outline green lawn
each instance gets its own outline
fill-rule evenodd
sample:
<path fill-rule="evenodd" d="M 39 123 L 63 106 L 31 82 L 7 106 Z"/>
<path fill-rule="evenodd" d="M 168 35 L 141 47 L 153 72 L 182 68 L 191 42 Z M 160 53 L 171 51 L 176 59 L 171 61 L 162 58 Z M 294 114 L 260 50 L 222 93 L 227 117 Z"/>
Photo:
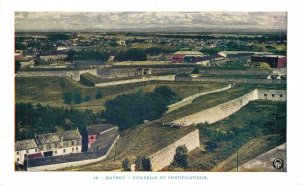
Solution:
<path fill-rule="evenodd" d="M 159 123 L 153 123 L 142 124 L 126 130 L 120 134 L 120 138 L 119 140 L 106 160 L 99 162 L 82 166 L 76 167 L 70 167 L 63 170 L 86 171 L 109 171 L 122 168 L 121 164 L 124 159 L 128 158 L 132 164 L 137 156 L 146 155 L 148 156 L 165 147 L 189 133 L 196 129 L 196 127 L 192 126 L 181 128 L 174 128 L 167 126 L 163 126 Z"/>
<path fill-rule="evenodd" d="M 235 155 L 238 148 L 239 150 L 239 164 L 243 164 L 261 154 L 285 142 L 286 140 L 286 102 L 275 102 L 258 100 L 251 102 L 236 113 L 212 125 L 199 125 L 200 133 L 200 141 L 203 147 L 202 149 L 196 149 L 189 154 L 190 167 L 184 170 L 191 171 L 229 171 L 236 166 L 236 157 Z M 164 170 L 173 170 L 173 167 L 168 167 Z"/>
<path fill-rule="evenodd" d="M 226 102 L 236 98 L 240 97 L 249 92 L 257 88 L 264 89 L 286 89 L 285 85 L 268 85 L 242 84 L 238 84 L 236 85 L 230 89 L 225 91 L 214 93 L 202 96 L 195 99 L 194 99 L 192 103 L 185 106 L 181 107 L 178 109 L 168 113 L 163 116 L 162 120 L 165 124 L 172 121 L 183 117 L 206 109 Z"/>
<path fill-rule="evenodd" d="M 107 87 L 88 87 L 76 82 L 69 78 L 49 77 L 17 77 L 16 80 L 16 102 L 24 102 L 41 103 L 42 105 L 59 106 L 68 106 L 80 109 L 88 109 L 93 110 L 95 113 L 104 109 L 103 105 L 106 101 L 115 97 L 122 94 L 134 93 L 141 90 L 147 92 L 153 91 L 156 86 L 163 85 L 167 85 L 182 98 L 201 92 L 203 92 L 223 87 L 224 87 L 228 84 L 211 83 L 193 82 L 171 82 L 153 81 L 119 85 Z M 74 104 L 68 105 L 63 102 L 63 93 L 70 92 L 78 90 L 81 92 L 83 99 L 85 96 L 89 96 L 93 99 L 91 101 L 85 102 L 78 104 Z M 100 91 L 103 96 L 101 99 L 95 99 L 95 95 L 97 91 Z"/>

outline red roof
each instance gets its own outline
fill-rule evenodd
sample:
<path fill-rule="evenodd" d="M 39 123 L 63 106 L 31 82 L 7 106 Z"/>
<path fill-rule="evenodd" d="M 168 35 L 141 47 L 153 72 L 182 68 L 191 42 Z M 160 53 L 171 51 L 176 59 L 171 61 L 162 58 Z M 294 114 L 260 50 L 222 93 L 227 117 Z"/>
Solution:
<path fill-rule="evenodd" d="M 176 54 L 172 56 L 172 59 L 183 59 L 185 55 L 181 54 Z"/>
<path fill-rule="evenodd" d="M 28 158 L 34 158 L 43 157 L 42 153 L 36 153 L 28 155 Z"/>

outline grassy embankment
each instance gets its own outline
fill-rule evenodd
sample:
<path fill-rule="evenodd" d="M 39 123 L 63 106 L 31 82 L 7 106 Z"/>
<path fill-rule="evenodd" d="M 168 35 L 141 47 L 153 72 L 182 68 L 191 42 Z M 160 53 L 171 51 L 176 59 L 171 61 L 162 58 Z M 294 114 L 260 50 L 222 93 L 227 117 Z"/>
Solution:
<path fill-rule="evenodd" d="M 141 90 L 147 92 L 153 91 L 156 86 L 162 85 L 166 85 L 169 87 L 181 97 L 184 98 L 191 95 L 198 93 L 216 89 L 219 88 L 224 87 L 228 84 L 211 83 L 191 82 L 166 82 L 158 81 L 144 82 L 129 84 L 119 85 L 107 87 L 87 87 L 69 78 L 49 77 L 21 77 L 16 79 L 16 102 L 31 102 L 35 104 L 40 103 L 44 105 L 56 106 L 61 107 L 61 106 L 72 107 L 83 110 L 88 109 L 93 110 L 95 113 L 104 109 L 104 103 L 109 100 L 119 95 L 124 94 L 134 93 Z M 68 105 L 63 102 L 63 97 L 64 93 L 68 92 L 72 92 L 78 89 L 81 93 L 83 98 L 86 96 L 90 96 L 92 98 L 90 101 L 77 104 L 72 104 Z M 95 99 L 95 95 L 97 91 L 100 91 L 103 97 L 100 99 Z"/>
<path fill-rule="evenodd" d="M 216 93 L 214 93 L 199 97 L 195 99 L 194 99 L 192 103 L 175 110 L 164 115 L 162 119 L 162 122 L 167 123 L 172 121 L 183 117 L 200 111 L 226 102 L 244 95 L 245 94 L 249 92 L 250 92 L 256 88 L 267 89 L 286 89 L 285 85 L 260 85 L 250 84 L 252 85 L 246 84 L 237 84 L 237 85 L 228 90 Z"/>
<path fill-rule="evenodd" d="M 283 143 L 286 141 L 286 102 L 275 102 L 258 100 L 258 101 L 251 102 L 245 107 L 238 112 L 212 125 L 205 125 L 199 126 L 200 132 L 200 141 L 206 150 L 196 149 L 189 154 L 190 167 L 184 170 L 191 171 L 230 171 L 236 167 L 236 154 L 239 149 L 239 165 L 243 164 L 254 158 Z M 168 166 L 165 170 L 179 170 Z"/>
<path fill-rule="evenodd" d="M 126 158 L 128 158 L 132 164 L 137 156 L 147 155 L 148 156 L 165 147 L 189 133 L 197 128 L 194 126 L 185 127 L 180 129 L 164 126 L 156 122 L 152 122 L 133 127 L 124 131 L 120 134 L 120 138 L 115 146 L 106 160 L 99 162 L 82 166 L 76 167 L 72 167 L 63 169 L 69 171 L 69 170 L 80 171 L 109 171 L 118 169 L 122 168 L 122 161 Z"/>

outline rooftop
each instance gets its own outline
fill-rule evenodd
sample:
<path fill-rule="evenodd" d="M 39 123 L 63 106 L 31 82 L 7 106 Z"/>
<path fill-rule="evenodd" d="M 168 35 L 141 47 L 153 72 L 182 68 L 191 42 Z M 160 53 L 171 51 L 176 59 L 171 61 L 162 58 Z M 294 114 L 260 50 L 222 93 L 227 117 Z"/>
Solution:
<path fill-rule="evenodd" d="M 248 53 L 248 54 L 263 55 L 267 55 L 272 53 L 268 52 L 264 52 L 250 51 L 249 51 L 222 51 L 218 53 L 220 55 L 224 57 L 225 57 L 229 54 L 244 54 Z"/>
<path fill-rule="evenodd" d="M 116 127 L 115 125 L 111 124 L 101 124 L 97 125 L 91 125 L 86 127 L 88 135 L 92 135 L 101 133 L 102 132 L 106 131 L 115 127 Z"/>
<path fill-rule="evenodd" d="M 73 140 L 82 139 L 82 137 L 78 130 L 69 130 L 71 131 L 66 131 L 62 132 L 59 136 L 60 136 L 62 140 L 66 141 L 67 140 Z"/>
<path fill-rule="evenodd" d="M 112 145 L 112 144 L 115 140 L 119 134 L 118 131 L 119 130 L 114 129 L 112 130 L 111 130 L 100 135 L 97 139 L 92 145 L 90 149 L 89 147 L 89 151 L 94 151 L 107 148 Z"/>
<path fill-rule="evenodd" d="M 29 139 L 27 140 L 17 141 L 15 146 L 15 150 L 18 151 L 31 149 L 38 148 L 38 147 L 34 139 Z"/>
<path fill-rule="evenodd" d="M 60 142 L 60 137 L 55 133 L 47 133 L 49 134 L 45 134 L 37 135 L 36 137 L 36 141 L 38 145 L 53 143 Z"/>
<path fill-rule="evenodd" d="M 277 58 L 275 57 L 282 58 L 283 58 L 287 56 L 279 55 L 255 55 L 255 57 L 272 57 Z"/>
<path fill-rule="evenodd" d="M 173 54 L 177 55 L 175 54 L 188 55 L 201 55 L 202 57 L 203 53 L 202 52 L 196 51 L 178 51 Z"/>

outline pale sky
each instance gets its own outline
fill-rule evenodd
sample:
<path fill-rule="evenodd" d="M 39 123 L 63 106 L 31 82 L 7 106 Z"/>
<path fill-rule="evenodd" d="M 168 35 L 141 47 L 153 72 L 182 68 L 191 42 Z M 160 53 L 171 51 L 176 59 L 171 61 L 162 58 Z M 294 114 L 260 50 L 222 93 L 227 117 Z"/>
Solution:
<path fill-rule="evenodd" d="M 15 12 L 15 25 L 16 31 L 37 30 L 43 31 L 52 30 L 81 30 L 83 29 L 97 31 L 115 29 L 128 29 L 136 31 L 140 29 L 150 29 L 167 28 L 170 30 L 180 27 L 184 27 L 194 29 L 201 28 L 212 29 L 216 28 L 221 29 L 255 29 L 259 30 L 270 29 L 277 29 L 286 30 L 287 24 L 287 14 L 284 12 L 100 12 L 102 13 L 96 12 Z"/>

